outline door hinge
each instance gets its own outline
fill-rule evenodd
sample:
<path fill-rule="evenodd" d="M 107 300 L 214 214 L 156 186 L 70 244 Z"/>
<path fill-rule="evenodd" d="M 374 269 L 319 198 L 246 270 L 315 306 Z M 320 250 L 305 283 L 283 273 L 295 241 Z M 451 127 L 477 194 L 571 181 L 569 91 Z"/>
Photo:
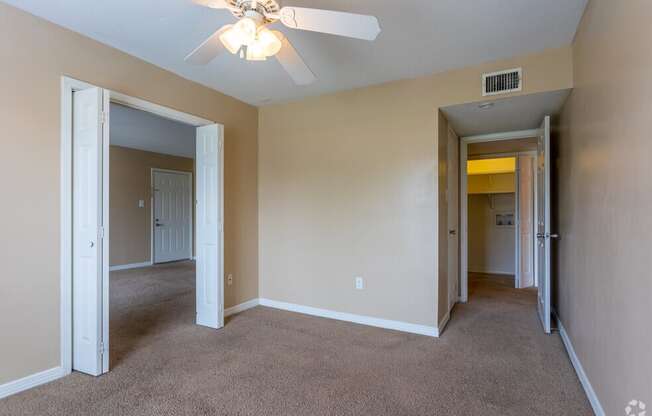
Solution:
<path fill-rule="evenodd" d="M 102 342 L 100 342 L 99 345 L 99 354 L 102 355 L 105 353 L 104 343 Z"/>
<path fill-rule="evenodd" d="M 98 233 L 99 239 L 104 239 L 105 234 L 104 227 L 100 226 L 98 230 Z"/>
<path fill-rule="evenodd" d="M 100 123 L 103 125 L 107 123 L 108 116 L 106 112 L 105 111 L 101 111 L 100 114 Z"/>

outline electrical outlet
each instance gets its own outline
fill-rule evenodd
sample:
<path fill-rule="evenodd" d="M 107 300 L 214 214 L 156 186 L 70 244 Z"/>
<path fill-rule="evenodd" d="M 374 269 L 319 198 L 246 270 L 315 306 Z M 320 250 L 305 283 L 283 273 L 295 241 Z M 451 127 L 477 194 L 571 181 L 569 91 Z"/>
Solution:
<path fill-rule="evenodd" d="M 364 288 L 364 279 L 361 277 L 356 277 L 355 280 L 355 289 L 358 290 L 363 290 Z"/>
<path fill-rule="evenodd" d="M 145 201 L 143 200 L 139 200 L 138 203 L 138 207 L 140 208 L 144 208 L 145 206 Z"/>
<path fill-rule="evenodd" d="M 230 273 L 227 277 L 227 285 L 230 286 L 233 284 L 233 275 L 231 274 Z"/>

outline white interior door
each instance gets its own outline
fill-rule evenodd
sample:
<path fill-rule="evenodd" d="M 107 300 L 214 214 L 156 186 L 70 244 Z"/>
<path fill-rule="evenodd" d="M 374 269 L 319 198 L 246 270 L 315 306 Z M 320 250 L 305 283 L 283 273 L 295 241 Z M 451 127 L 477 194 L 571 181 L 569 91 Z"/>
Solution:
<path fill-rule="evenodd" d="M 456 134 L 449 129 L 448 133 L 447 178 L 448 178 L 447 187 L 448 223 L 448 267 L 449 311 L 459 299 L 459 235 L 458 231 L 459 219 L 459 140 Z"/>
<path fill-rule="evenodd" d="M 196 225 L 197 233 L 196 262 L 197 266 L 196 273 L 196 324 L 218 329 L 223 326 L 224 317 L 223 310 L 223 135 L 222 126 L 210 125 L 197 128 L 196 149 Z"/>
<path fill-rule="evenodd" d="M 154 170 L 152 174 L 152 179 L 154 191 L 153 195 L 154 259 L 154 263 L 160 263 L 188 259 L 192 258 L 192 177 L 190 173 Z"/>
<path fill-rule="evenodd" d="M 518 288 L 525 288 L 534 286 L 534 175 L 534 168 L 533 157 L 529 155 L 519 155 L 519 174 L 518 191 L 519 199 L 518 204 L 519 216 L 518 228 L 519 248 L 519 254 L 520 260 L 518 264 L 520 271 L 518 274 L 519 278 Z"/>
<path fill-rule="evenodd" d="M 73 297 L 73 352 L 72 369 L 93 375 L 100 375 L 102 371 L 102 356 L 104 352 L 102 338 L 103 319 L 102 250 L 102 147 L 103 138 L 102 121 L 103 91 L 97 87 L 73 93 Z"/>
<path fill-rule="evenodd" d="M 550 271 L 550 257 L 551 251 L 550 240 L 551 236 L 550 231 L 550 137 L 550 117 L 546 116 L 541 126 L 538 145 L 537 166 L 537 188 L 539 191 L 537 197 L 537 244 L 538 302 L 538 312 L 546 334 L 551 332 L 551 291 L 550 284 L 551 280 Z"/>

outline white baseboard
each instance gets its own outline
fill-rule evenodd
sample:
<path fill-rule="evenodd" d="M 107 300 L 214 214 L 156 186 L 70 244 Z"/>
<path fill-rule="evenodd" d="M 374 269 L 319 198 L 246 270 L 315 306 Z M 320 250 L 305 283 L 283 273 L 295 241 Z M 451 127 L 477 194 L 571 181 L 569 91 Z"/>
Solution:
<path fill-rule="evenodd" d="M 27 376 L 20 379 L 8 382 L 0 386 L 0 400 L 11 395 L 27 390 L 60 378 L 66 375 L 65 370 L 61 367 L 56 367 L 51 369 Z"/>
<path fill-rule="evenodd" d="M 576 353 L 569 337 L 561 321 L 555 312 L 554 316 L 557 322 L 561 338 L 569 356 L 574 368 L 587 396 L 596 416 L 605 416 L 605 413 L 601 404 L 586 374 Z"/>
<path fill-rule="evenodd" d="M 132 269 L 146 267 L 151 266 L 154 264 L 152 262 L 148 261 L 147 262 L 137 263 L 128 264 L 111 266 L 109 267 L 109 271 L 116 271 Z"/>
<path fill-rule="evenodd" d="M 259 299 L 256 298 L 242 303 L 229 308 L 225 309 L 224 314 L 225 317 L 231 316 L 231 315 L 239 313 L 257 306 L 259 305 Z"/>
<path fill-rule="evenodd" d="M 371 326 L 433 337 L 439 337 L 439 328 L 403 322 L 383 319 L 360 315 L 346 313 L 323 309 L 260 298 L 259 301 L 260 305 L 283 310 L 321 317 Z"/>

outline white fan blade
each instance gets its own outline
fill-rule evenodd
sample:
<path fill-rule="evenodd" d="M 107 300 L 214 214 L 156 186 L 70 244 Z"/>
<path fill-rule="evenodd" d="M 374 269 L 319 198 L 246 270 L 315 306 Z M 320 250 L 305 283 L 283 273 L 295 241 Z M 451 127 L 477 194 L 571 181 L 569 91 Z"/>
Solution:
<path fill-rule="evenodd" d="M 283 7 L 279 13 L 281 22 L 286 26 L 295 29 L 306 30 L 372 41 L 376 39 L 381 30 L 377 18 L 373 16 L 362 15 L 349 13 L 307 8 L 295 7 Z"/>
<path fill-rule="evenodd" d="M 232 9 L 233 7 L 231 3 L 227 0 L 192 0 L 195 4 L 211 8 L 218 9 Z"/>
<path fill-rule="evenodd" d="M 275 56 L 281 65 L 297 85 L 309 85 L 316 81 L 316 77 L 292 45 L 284 35 L 277 31 L 273 31 L 276 36 L 281 40 L 282 46 L 279 52 Z"/>
<path fill-rule="evenodd" d="M 226 25 L 212 35 L 201 44 L 183 59 L 189 63 L 197 65 L 206 65 L 214 59 L 226 49 L 220 39 L 220 35 L 225 31 L 229 29 L 230 25 Z"/>

